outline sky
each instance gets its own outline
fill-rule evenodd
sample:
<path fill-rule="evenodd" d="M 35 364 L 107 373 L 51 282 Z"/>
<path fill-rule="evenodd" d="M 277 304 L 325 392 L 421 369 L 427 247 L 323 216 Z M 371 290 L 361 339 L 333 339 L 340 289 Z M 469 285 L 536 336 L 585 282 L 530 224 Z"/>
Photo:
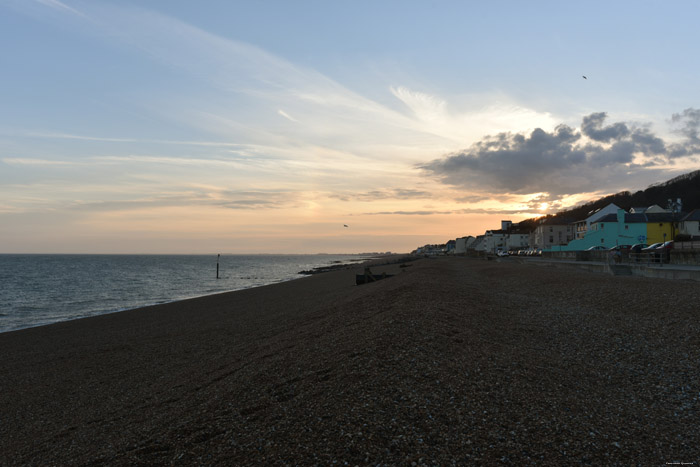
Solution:
<path fill-rule="evenodd" d="M 341 1 L 0 0 L 0 253 L 352 253 L 382 251 L 407 252 L 420 246 L 500 228 L 500 220 L 518 222 L 624 190 L 635 191 L 700 168 L 700 62 L 698 58 L 700 3 L 693 1 L 484 2 L 480 1 Z"/>

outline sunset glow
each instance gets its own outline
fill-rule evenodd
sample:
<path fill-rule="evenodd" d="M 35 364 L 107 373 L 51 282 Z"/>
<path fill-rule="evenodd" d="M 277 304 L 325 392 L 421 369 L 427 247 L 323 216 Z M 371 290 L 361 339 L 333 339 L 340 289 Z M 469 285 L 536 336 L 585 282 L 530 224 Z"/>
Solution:
<path fill-rule="evenodd" d="M 639 189 L 698 167 L 698 149 L 691 138 L 700 123 L 700 95 L 694 79 L 700 65 L 686 58 L 700 38 L 689 11 L 663 10 L 630 2 L 607 4 L 604 18 L 595 7 L 468 4 L 448 1 L 439 11 L 421 3 L 335 3 L 307 5 L 290 2 L 215 3 L 40 1 L 9 1 L 0 5 L 0 37 L 8 47 L 0 79 L 3 107 L 0 119 L 0 252 L 249 253 L 401 251 L 499 227 L 501 218 L 517 222 L 616 191 Z M 660 38 L 673 23 L 677 46 L 670 50 L 644 32 L 653 29 Z M 633 7 L 638 31 L 619 28 L 614 18 L 624 18 Z M 622 57 L 607 45 L 612 41 L 637 44 Z M 480 25 L 464 28 L 463 18 L 481 18 Z M 581 36 L 584 26 L 601 34 Z M 480 41 L 486 33 L 497 41 Z"/>

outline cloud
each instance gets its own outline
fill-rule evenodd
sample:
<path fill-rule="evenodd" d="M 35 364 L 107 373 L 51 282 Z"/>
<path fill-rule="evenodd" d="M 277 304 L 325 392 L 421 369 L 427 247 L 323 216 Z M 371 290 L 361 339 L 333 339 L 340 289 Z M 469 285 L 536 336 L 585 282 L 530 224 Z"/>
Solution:
<path fill-rule="evenodd" d="M 385 200 L 389 199 L 396 200 L 407 200 L 431 198 L 432 194 L 426 191 L 410 189 L 395 188 L 395 189 L 372 190 L 372 191 L 361 193 L 338 193 L 330 195 L 329 197 L 343 201 L 365 201 L 370 202 L 380 200 Z"/>
<path fill-rule="evenodd" d="M 299 121 L 292 117 L 284 111 L 280 109 L 279 111 L 278 109 L 278 114 L 289 120 L 293 122 L 298 123 L 298 122 Z"/>
<path fill-rule="evenodd" d="M 541 193 L 526 202 L 527 210 L 532 212 L 536 212 L 549 211 L 547 212 L 555 211 L 563 207 L 563 203 L 557 197 L 552 195 L 548 193 Z"/>
<path fill-rule="evenodd" d="M 419 167 L 431 174 L 436 175 L 448 184 L 460 186 L 478 187 L 502 192 L 523 193 L 542 191 L 536 188 L 541 181 L 543 173 L 556 171 L 582 164 L 586 157 L 584 152 L 576 148 L 573 144 L 579 137 L 571 128 L 560 124 L 551 134 L 537 128 L 529 135 L 502 133 L 492 137 L 488 137 L 474 144 L 470 149 L 452 154 L 445 158 L 432 161 Z"/>
<path fill-rule="evenodd" d="M 699 134 L 700 126 L 700 110 L 691 108 L 687 108 L 681 113 L 673 114 L 671 119 L 672 123 L 681 126 L 675 131 L 685 137 L 684 144 L 675 144 L 671 146 L 670 157 L 674 158 L 700 154 L 700 138 Z"/>
<path fill-rule="evenodd" d="M 69 6 L 64 3 L 57 0 L 34 0 L 38 3 L 56 10 L 67 12 L 83 17 L 86 17 L 83 13 Z"/>
<path fill-rule="evenodd" d="M 28 166 L 68 166 L 77 165 L 77 163 L 73 161 L 52 160 L 29 158 L 4 158 L 0 160 L 7 165 Z"/>
<path fill-rule="evenodd" d="M 150 10 L 133 7 L 102 5 L 93 7 L 93 16 L 100 19 L 100 33 L 108 32 L 111 38 L 118 38 L 147 54 L 155 61 L 184 72 L 206 84 L 209 92 L 213 91 L 221 106 L 207 105 L 213 114 L 220 114 L 226 117 L 234 116 L 252 124 L 260 119 L 267 123 L 269 116 L 268 109 L 258 115 L 257 110 L 268 106 L 276 110 L 277 114 L 296 122 L 309 117 L 314 123 L 323 122 L 328 125 L 336 120 L 351 120 L 361 118 L 389 126 L 394 125 L 415 127 L 415 123 L 404 115 L 356 93 L 316 70 L 296 64 L 249 43 L 213 34 L 177 19 Z M 188 107 L 192 107 L 193 102 L 187 101 Z"/>
<path fill-rule="evenodd" d="M 566 195 L 604 190 L 616 190 L 627 181 L 635 179 L 639 183 L 651 183 L 674 157 L 699 153 L 698 129 L 700 125 L 700 111 L 688 109 L 682 113 L 674 115 L 673 120 L 682 124 L 681 133 L 685 138 L 683 142 L 669 144 L 654 134 L 649 128 L 622 122 L 605 125 L 607 114 L 603 112 L 595 113 L 583 117 L 580 130 L 559 124 L 551 133 L 538 127 L 528 134 L 516 133 L 501 133 L 483 138 L 468 148 L 418 166 L 428 175 L 436 177 L 444 183 L 476 192 L 526 194 L 544 192 L 554 196 L 547 201 L 552 203 Z"/>
<path fill-rule="evenodd" d="M 229 209 L 250 209 L 278 209 L 294 207 L 297 203 L 299 194 L 288 191 L 259 191 L 224 191 L 216 194 L 217 199 L 212 201 L 213 204 Z"/>
<path fill-rule="evenodd" d="M 682 122 L 684 126 L 680 129 L 680 133 L 684 135 L 691 144 L 700 144 L 700 139 L 698 135 L 698 130 L 700 126 L 700 110 L 696 109 L 688 108 L 681 113 L 672 115 L 672 122 L 677 123 Z"/>
<path fill-rule="evenodd" d="M 74 201 L 70 203 L 71 207 L 82 212 L 89 211 L 103 212 L 114 211 L 132 211 L 141 209 L 183 206 L 212 206 L 235 210 L 276 209 L 289 209 L 298 205 L 299 194 L 294 192 L 278 190 L 227 190 L 214 187 L 184 186 L 175 187 L 169 192 L 156 195 L 142 194 L 133 199 L 124 199 L 89 201 Z"/>
<path fill-rule="evenodd" d="M 625 123 L 617 123 L 603 128 L 603 123 L 607 116 L 605 112 L 598 112 L 584 117 L 581 127 L 581 132 L 593 140 L 600 142 L 609 142 L 612 140 L 618 140 L 629 135 L 630 131 Z"/>
<path fill-rule="evenodd" d="M 446 105 L 445 101 L 434 96 L 423 93 L 410 90 L 404 87 L 393 88 L 392 86 L 390 89 L 393 95 L 403 102 L 414 114 L 417 118 L 423 121 L 433 121 L 444 117 Z"/>
<path fill-rule="evenodd" d="M 41 132 L 27 131 L 22 133 L 24 136 L 41 138 L 52 139 L 62 139 L 86 141 L 106 142 L 129 143 L 139 142 L 138 140 L 130 138 L 123 138 L 101 137 L 52 132 Z"/>
<path fill-rule="evenodd" d="M 454 211 L 435 211 L 424 210 L 420 211 L 392 211 L 370 212 L 362 214 L 364 215 L 400 215 L 415 216 L 438 215 L 449 215 L 454 213 Z"/>
<path fill-rule="evenodd" d="M 464 208 L 466 209 L 444 210 L 427 210 L 405 211 L 391 211 L 369 212 L 361 214 L 363 215 L 388 215 L 411 216 L 447 215 L 491 214 L 492 215 L 516 215 L 529 212 L 529 209 L 498 209 L 476 208 Z M 535 207 L 532 211 L 537 211 Z M 540 208 L 538 204 L 536 208 Z"/>

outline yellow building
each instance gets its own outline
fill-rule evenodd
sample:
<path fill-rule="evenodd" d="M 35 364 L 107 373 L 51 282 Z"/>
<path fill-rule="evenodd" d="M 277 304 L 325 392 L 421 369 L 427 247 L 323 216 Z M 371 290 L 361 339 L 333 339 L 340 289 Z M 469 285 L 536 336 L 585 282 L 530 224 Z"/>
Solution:
<path fill-rule="evenodd" d="M 678 234 L 678 223 L 679 219 L 675 219 L 674 223 L 674 213 L 666 212 L 664 213 L 646 213 L 647 221 L 647 239 L 646 243 L 650 245 L 656 243 L 673 240 L 676 234 Z"/>

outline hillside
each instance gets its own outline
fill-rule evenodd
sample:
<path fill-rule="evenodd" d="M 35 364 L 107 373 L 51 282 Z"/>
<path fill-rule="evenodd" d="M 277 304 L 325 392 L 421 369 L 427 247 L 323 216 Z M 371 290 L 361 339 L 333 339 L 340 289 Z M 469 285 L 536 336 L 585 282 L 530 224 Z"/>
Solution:
<path fill-rule="evenodd" d="M 585 219 L 591 213 L 612 203 L 623 209 L 628 210 L 633 207 L 646 207 L 656 204 L 662 207 L 667 208 L 669 198 L 675 200 L 679 197 L 682 201 L 682 211 L 687 212 L 700 207 L 700 169 L 674 178 L 665 182 L 652 185 L 645 189 L 632 193 L 628 191 L 624 191 L 572 208 L 561 211 L 553 215 L 544 216 L 545 222 L 550 223 L 568 223 L 576 220 Z M 525 220 L 520 223 L 521 228 L 533 228 L 544 218 L 540 217 Z"/>

